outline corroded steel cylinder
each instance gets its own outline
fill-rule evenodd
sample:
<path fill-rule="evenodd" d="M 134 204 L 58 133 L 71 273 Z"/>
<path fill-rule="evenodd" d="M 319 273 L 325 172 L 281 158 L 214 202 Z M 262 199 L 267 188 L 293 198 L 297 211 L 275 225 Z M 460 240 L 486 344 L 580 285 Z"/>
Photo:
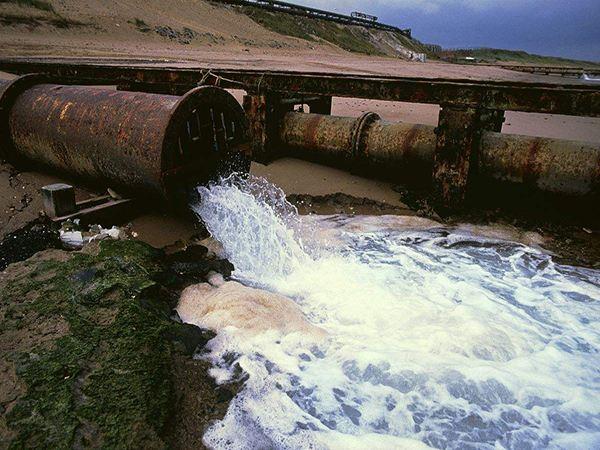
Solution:
<path fill-rule="evenodd" d="M 357 120 L 353 118 L 330 116 L 315 114 L 289 113 L 284 116 L 280 129 L 280 140 L 285 143 L 288 149 L 301 151 L 309 156 L 313 152 L 313 156 L 319 158 L 351 158 L 353 150 L 352 142 Z"/>
<path fill-rule="evenodd" d="M 482 178 L 527 185 L 544 191 L 569 195 L 585 195 L 593 193 L 600 193 L 600 148 L 599 144 L 554 139 L 505 134 L 493 132 L 484 132 L 482 138 L 481 149 L 478 162 L 478 176 Z"/>
<path fill-rule="evenodd" d="M 22 91 L 8 102 L 0 100 L 7 120 L 6 127 L 10 140 L 6 154 L 8 160 L 28 160 L 79 177 L 136 194 L 146 194 L 166 200 L 185 200 L 187 190 L 220 174 L 233 171 L 249 171 L 247 123 L 242 109 L 232 96 L 224 90 L 213 87 L 199 87 L 182 97 L 134 92 L 117 91 L 109 88 L 50 84 L 37 84 Z"/>
<path fill-rule="evenodd" d="M 402 123 L 393 123 L 381 120 L 377 114 L 367 113 L 357 118 L 321 115 L 290 112 L 285 115 L 280 128 L 280 140 L 287 149 L 300 156 L 310 159 L 332 161 L 340 165 L 360 166 L 361 169 L 372 169 L 379 172 L 393 173 L 396 177 L 422 184 L 426 183 L 430 177 L 436 138 L 431 126 Z"/>
<path fill-rule="evenodd" d="M 290 112 L 286 114 L 279 132 L 282 145 L 303 157 L 313 158 L 322 153 L 327 155 L 329 160 L 346 167 L 349 162 L 355 167 L 372 169 L 379 173 L 402 183 L 425 184 L 431 181 L 436 145 L 435 127 L 402 123 L 391 123 L 381 120 L 376 116 L 370 121 L 352 118 Z M 570 195 L 600 194 L 600 144 L 507 134 L 485 131 L 481 135 L 480 149 L 475 160 L 474 179 L 501 181 L 533 187 L 542 191 Z"/>
<path fill-rule="evenodd" d="M 367 164 L 375 170 L 383 170 L 389 177 L 414 185 L 424 185 L 430 182 L 436 138 L 431 126 L 398 122 L 394 123 L 381 120 L 373 123 L 365 130 L 360 151 L 361 155 L 360 160 L 362 164 Z"/>

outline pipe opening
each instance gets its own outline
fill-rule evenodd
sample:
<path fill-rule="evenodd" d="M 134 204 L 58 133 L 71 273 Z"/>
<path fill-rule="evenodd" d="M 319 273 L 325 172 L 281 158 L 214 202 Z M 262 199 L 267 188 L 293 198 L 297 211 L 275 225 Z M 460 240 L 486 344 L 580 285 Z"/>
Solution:
<path fill-rule="evenodd" d="M 101 186 L 111 187 L 127 195 L 167 202 L 176 207 L 185 207 L 189 202 L 188 193 L 200 184 L 205 184 L 231 172 L 249 172 L 247 122 L 242 108 L 232 95 L 218 87 L 202 87 L 192 90 L 182 97 L 150 93 L 111 90 L 86 86 L 25 83 L 27 79 L 21 78 L 8 86 L 15 88 L 8 92 L 5 84 L 0 92 L 0 121 L 6 132 L 0 135 L 6 142 L 7 159 L 38 164 L 52 170 L 63 172 Z"/>
<path fill-rule="evenodd" d="M 167 148 L 166 153 L 171 153 L 171 169 L 167 170 L 165 184 L 169 197 L 188 202 L 195 194 L 196 187 L 217 180 L 234 172 L 248 173 L 249 169 L 247 123 L 241 106 L 232 95 L 223 90 L 213 87 L 201 87 L 190 92 L 180 101 L 174 113 L 172 122 L 177 130 L 172 141 L 176 146 L 170 150 L 171 140 L 167 138 L 165 144 Z"/>

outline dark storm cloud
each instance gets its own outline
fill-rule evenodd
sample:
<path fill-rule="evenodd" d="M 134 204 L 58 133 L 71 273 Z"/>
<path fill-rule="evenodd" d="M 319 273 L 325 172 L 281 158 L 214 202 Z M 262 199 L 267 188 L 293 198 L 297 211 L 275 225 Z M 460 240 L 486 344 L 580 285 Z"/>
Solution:
<path fill-rule="evenodd" d="M 368 1 L 344 0 L 299 0 L 295 2 L 345 13 L 358 10 L 378 15 L 381 21 L 403 27 L 412 28 L 414 36 L 425 42 L 436 43 L 446 47 L 487 47 L 521 49 L 534 53 L 600 61 L 600 0 L 507 0 L 503 1 L 485 0 L 372 0 Z"/>

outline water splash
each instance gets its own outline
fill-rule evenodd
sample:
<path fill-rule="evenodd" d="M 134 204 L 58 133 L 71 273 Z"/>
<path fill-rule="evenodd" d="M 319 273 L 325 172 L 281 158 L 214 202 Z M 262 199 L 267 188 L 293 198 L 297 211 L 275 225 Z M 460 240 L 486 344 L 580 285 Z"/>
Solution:
<path fill-rule="evenodd" d="M 284 192 L 261 178 L 256 177 L 244 178 L 235 174 L 208 188 L 202 186 L 197 189 L 203 201 L 191 207 L 201 218 L 211 218 L 204 222 L 212 236 L 223 244 L 226 255 L 236 268 L 238 276 L 253 280 L 283 276 L 293 271 L 309 259 L 296 237 L 293 227 L 297 222 L 297 210 L 285 200 Z"/>
<path fill-rule="evenodd" d="M 202 202 L 194 207 L 236 267 L 236 277 L 292 298 L 311 322 L 328 332 L 328 339 L 316 341 L 298 333 L 284 333 L 276 329 L 248 338 L 241 338 L 234 329 L 221 332 L 210 344 L 210 358 L 222 379 L 224 373 L 234 376 L 241 368 L 248 376 L 244 389 L 233 401 L 225 419 L 207 430 L 205 444 L 217 448 L 415 448 L 416 444 L 442 448 L 600 448 L 600 271 L 556 265 L 547 254 L 520 244 L 481 238 L 456 230 L 426 224 L 415 229 L 394 229 L 392 218 L 299 218 L 280 190 L 261 179 L 232 178 L 209 188 L 200 188 Z M 313 253 L 313 246 L 326 247 L 327 252 Z"/>

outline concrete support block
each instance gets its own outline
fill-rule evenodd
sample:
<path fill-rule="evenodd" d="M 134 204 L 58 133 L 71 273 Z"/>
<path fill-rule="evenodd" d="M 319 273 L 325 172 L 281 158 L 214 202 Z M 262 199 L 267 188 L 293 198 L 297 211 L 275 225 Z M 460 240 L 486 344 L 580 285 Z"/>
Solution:
<path fill-rule="evenodd" d="M 74 188 L 66 184 L 59 183 L 45 186 L 41 190 L 44 210 L 47 215 L 52 218 L 66 216 L 75 213 L 77 209 L 75 198 Z"/>

